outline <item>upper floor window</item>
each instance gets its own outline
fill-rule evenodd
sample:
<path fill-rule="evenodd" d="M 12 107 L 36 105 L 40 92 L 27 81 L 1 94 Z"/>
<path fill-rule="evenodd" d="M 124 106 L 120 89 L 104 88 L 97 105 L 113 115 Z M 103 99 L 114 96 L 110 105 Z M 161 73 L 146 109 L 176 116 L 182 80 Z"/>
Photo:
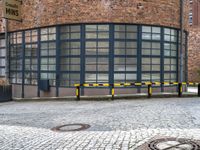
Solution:
<path fill-rule="evenodd" d="M 160 36 L 161 32 L 161 28 L 159 27 L 153 27 L 147 26 L 143 26 L 142 29 L 142 39 L 145 40 L 160 40 L 161 38 L 161 34 Z"/>

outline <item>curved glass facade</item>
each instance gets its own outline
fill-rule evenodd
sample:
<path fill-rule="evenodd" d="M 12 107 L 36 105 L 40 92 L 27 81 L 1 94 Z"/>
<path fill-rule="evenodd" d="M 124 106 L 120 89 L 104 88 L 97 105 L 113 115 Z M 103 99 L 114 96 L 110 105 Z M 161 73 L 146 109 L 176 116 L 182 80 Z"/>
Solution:
<path fill-rule="evenodd" d="M 10 81 L 14 84 L 37 85 L 40 79 L 50 79 L 50 86 L 63 87 L 74 87 L 74 83 L 107 83 L 130 82 L 156 81 L 159 82 L 178 81 L 178 70 L 179 66 L 178 62 L 179 54 L 179 30 L 170 28 L 154 26 L 123 24 L 75 24 L 73 25 L 60 25 L 52 27 L 41 28 L 23 31 L 13 32 L 9 34 L 10 57 Z"/>

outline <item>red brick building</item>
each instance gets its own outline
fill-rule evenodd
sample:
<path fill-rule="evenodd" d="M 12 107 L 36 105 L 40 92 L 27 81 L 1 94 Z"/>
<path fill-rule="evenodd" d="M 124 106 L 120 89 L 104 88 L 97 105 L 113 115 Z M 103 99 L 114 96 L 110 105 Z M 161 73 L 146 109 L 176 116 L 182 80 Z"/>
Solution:
<path fill-rule="evenodd" d="M 190 7 L 189 20 L 190 26 L 189 31 L 189 36 L 188 41 L 189 39 L 188 58 L 188 76 L 189 81 L 199 82 L 200 80 L 200 0 L 190 0 Z"/>
<path fill-rule="evenodd" d="M 13 87 L 13 97 L 35 97 L 74 96 L 75 92 L 74 83 L 101 83 L 136 82 L 154 81 L 163 82 L 173 82 L 178 80 L 179 74 L 179 69 L 180 29 L 180 0 L 153 0 L 149 1 L 139 0 L 39 0 L 23 0 L 22 13 L 23 22 L 8 21 L 9 39 L 9 79 Z M 5 53 L 3 22 L 0 25 L 1 35 L 0 56 L 0 76 L 4 77 L 5 71 L 4 63 Z M 110 94 L 110 88 L 83 88 L 82 95 L 103 94 Z M 116 94 L 134 93 L 147 90 L 143 88 L 116 88 Z M 185 3 L 184 21 L 184 34 L 188 29 L 188 19 L 189 3 Z M 48 80 L 50 84 L 50 90 L 43 91 L 41 87 Z M 187 38 L 184 39 L 184 52 L 186 52 Z M 159 86 L 156 91 L 165 91 Z"/>
<path fill-rule="evenodd" d="M 200 26 L 200 0 L 190 0 L 190 7 L 189 18 L 189 22 L 191 26 Z"/>

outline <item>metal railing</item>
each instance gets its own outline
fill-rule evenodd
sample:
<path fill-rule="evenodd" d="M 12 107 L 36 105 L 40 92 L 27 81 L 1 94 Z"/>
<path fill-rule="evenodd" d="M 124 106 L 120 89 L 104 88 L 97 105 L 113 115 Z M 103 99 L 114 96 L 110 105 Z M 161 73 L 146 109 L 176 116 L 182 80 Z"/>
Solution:
<path fill-rule="evenodd" d="M 148 89 L 148 98 L 151 98 L 153 93 L 153 89 L 151 89 L 155 86 L 162 86 L 160 85 L 167 86 L 174 85 L 178 87 L 178 97 L 182 97 L 183 93 L 183 87 L 184 85 L 191 86 L 198 86 L 198 95 L 196 96 L 200 97 L 200 83 L 184 82 L 181 83 L 177 82 L 144 82 L 140 83 L 134 82 L 136 83 L 117 83 L 111 84 L 107 83 L 99 84 L 92 84 L 88 83 L 82 84 L 77 84 L 73 85 L 76 87 L 76 96 L 77 100 L 80 100 L 81 96 L 80 95 L 80 91 L 81 87 L 110 87 L 111 89 L 111 94 L 112 100 L 114 100 L 115 94 L 115 87 L 147 87 Z"/>

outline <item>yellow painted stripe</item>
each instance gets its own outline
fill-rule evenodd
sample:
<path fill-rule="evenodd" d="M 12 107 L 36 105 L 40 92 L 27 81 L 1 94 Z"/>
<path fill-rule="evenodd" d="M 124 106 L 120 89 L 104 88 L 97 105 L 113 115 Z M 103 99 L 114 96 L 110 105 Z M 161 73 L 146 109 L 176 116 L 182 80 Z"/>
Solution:
<path fill-rule="evenodd" d="M 150 87 L 150 91 L 149 91 L 151 95 L 152 93 L 152 87 Z"/>
<path fill-rule="evenodd" d="M 171 83 L 167 82 L 164 82 L 164 85 L 169 85 Z"/>
<path fill-rule="evenodd" d="M 141 83 L 135 83 L 136 86 L 141 86 L 143 84 Z"/>
<path fill-rule="evenodd" d="M 178 85 L 180 83 L 176 82 L 173 82 L 174 85 Z"/>
<path fill-rule="evenodd" d="M 145 85 L 151 85 L 153 83 L 149 82 L 145 82 Z"/>
<path fill-rule="evenodd" d="M 159 82 L 155 82 L 155 85 L 161 85 L 161 83 Z"/>
<path fill-rule="evenodd" d="M 180 91 L 182 94 L 183 90 L 182 86 L 180 86 L 180 87 Z"/>
<path fill-rule="evenodd" d="M 187 85 L 187 83 L 186 82 L 182 82 L 183 85 Z"/>
<path fill-rule="evenodd" d="M 116 94 L 115 93 L 115 91 L 113 87 L 112 89 L 112 95 Z"/>
<path fill-rule="evenodd" d="M 79 90 L 77 88 L 76 90 L 76 96 L 80 95 L 79 94 Z"/>
<path fill-rule="evenodd" d="M 191 83 L 190 81 L 189 85 L 194 85 L 196 83 Z"/>
<path fill-rule="evenodd" d="M 115 86 L 121 86 L 121 84 L 120 83 L 116 83 L 116 84 L 113 85 Z"/>
<path fill-rule="evenodd" d="M 130 84 L 132 83 L 126 83 L 123 85 L 128 86 L 132 85 Z"/>
<path fill-rule="evenodd" d="M 109 86 L 109 84 L 103 84 L 103 86 Z"/>
<path fill-rule="evenodd" d="M 83 84 L 83 86 L 88 87 L 89 87 L 89 84 Z"/>
<path fill-rule="evenodd" d="M 76 87 L 80 86 L 80 84 L 74 84 L 75 88 Z"/>
<path fill-rule="evenodd" d="M 93 86 L 97 86 L 96 87 L 100 85 L 98 84 L 93 84 Z"/>

